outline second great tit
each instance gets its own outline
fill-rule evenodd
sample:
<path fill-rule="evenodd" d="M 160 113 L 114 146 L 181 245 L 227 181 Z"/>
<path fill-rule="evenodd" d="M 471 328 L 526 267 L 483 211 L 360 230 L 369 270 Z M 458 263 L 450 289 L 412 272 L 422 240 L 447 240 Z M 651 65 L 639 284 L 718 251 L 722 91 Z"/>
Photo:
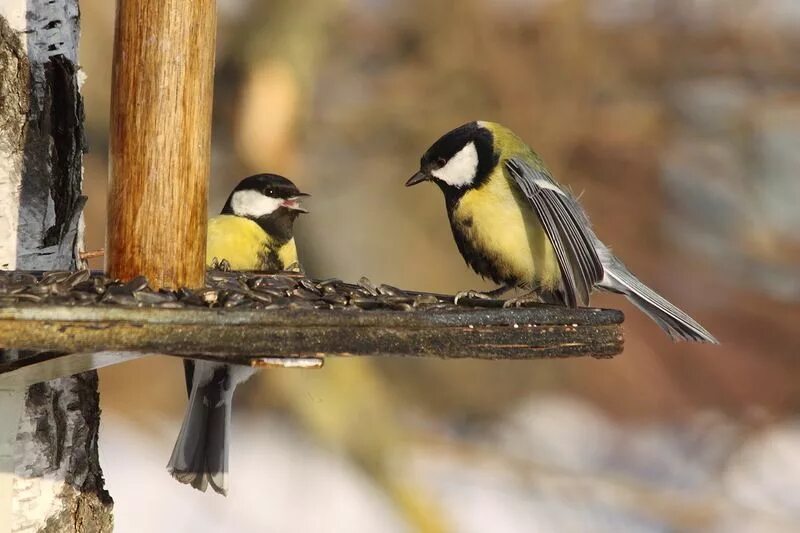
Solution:
<path fill-rule="evenodd" d="M 441 137 L 422 156 L 419 171 L 405 183 L 409 186 L 432 180 L 443 192 L 452 231 L 459 250 L 471 269 L 503 286 L 494 295 L 515 287 L 530 289 L 537 300 L 571 307 L 586 306 L 593 291 L 600 290 L 622 294 L 658 324 L 672 339 L 713 343 L 719 342 L 696 321 L 644 284 L 597 238 L 581 205 L 569 191 L 556 182 L 538 155 L 512 131 L 497 123 L 477 121 L 460 126 Z"/>
<path fill-rule="evenodd" d="M 232 270 L 256 270 L 270 272 L 300 269 L 293 234 L 293 224 L 298 215 L 307 212 L 299 203 L 300 198 L 308 195 L 300 192 L 294 184 L 286 178 L 272 174 L 259 174 L 243 179 L 231 193 L 219 216 L 209 219 L 206 262 L 208 267 L 217 267 L 223 264 Z M 202 491 L 210 484 L 216 492 L 226 495 L 233 392 L 236 386 L 250 377 L 255 371 L 249 367 L 185 359 L 184 364 L 189 400 L 182 426 L 167 467 L 170 473 L 179 481 Z"/>
<path fill-rule="evenodd" d="M 258 174 L 242 180 L 232 192 L 219 215 L 208 220 L 206 264 L 210 266 L 226 261 L 229 268 L 235 270 L 279 271 L 288 269 L 297 262 L 297 253 L 293 233 L 293 224 L 298 215 L 307 212 L 300 203 L 300 199 L 308 194 L 300 192 L 290 180 L 274 174 Z"/>

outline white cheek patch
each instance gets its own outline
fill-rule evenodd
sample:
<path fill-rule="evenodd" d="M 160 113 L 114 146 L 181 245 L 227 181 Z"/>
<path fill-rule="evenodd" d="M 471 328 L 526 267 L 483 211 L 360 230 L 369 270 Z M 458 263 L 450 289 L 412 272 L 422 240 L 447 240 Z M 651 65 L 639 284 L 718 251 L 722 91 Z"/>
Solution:
<path fill-rule="evenodd" d="M 477 150 L 473 141 L 464 146 L 461 150 L 451 157 L 449 161 L 441 168 L 430 172 L 434 177 L 454 187 L 462 187 L 471 184 L 476 177 L 479 160 Z"/>
<path fill-rule="evenodd" d="M 231 200 L 231 208 L 234 214 L 239 216 L 257 218 L 268 215 L 280 207 L 283 201 L 282 199 L 268 197 L 254 190 L 245 190 L 235 192 Z"/>

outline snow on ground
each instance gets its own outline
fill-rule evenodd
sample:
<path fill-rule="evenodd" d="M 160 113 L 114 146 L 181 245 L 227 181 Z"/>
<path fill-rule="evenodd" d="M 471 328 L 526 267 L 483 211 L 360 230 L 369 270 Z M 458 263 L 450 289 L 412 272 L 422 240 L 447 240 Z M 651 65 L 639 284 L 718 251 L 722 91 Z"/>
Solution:
<path fill-rule="evenodd" d="M 468 438 L 444 431 L 421 435 L 406 457 L 392 458 L 392 464 L 431 495 L 455 531 L 504 533 L 561 531 L 656 532 L 676 531 L 765 532 L 800 531 L 800 423 L 786 422 L 753 433 L 720 416 L 705 414 L 684 425 L 656 424 L 620 425 L 589 405 L 573 398 L 554 396 L 534 399 L 489 429 Z M 114 412 L 105 412 L 101 437 L 101 460 L 115 504 L 115 520 L 117 532 L 167 531 L 218 532 L 226 531 L 325 532 L 407 532 L 407 526 L 390 501 L 364 473 L 341 456 L 320 447 L 285 420 L 272 415 L 237 414 L 234 418 L 234 441 L 231 459 L 231 487 L 227 499 L 212 493 L 203 494 L 173 480 L 164 469 L 180 421 L 165 421 L 145 434 Z"/>

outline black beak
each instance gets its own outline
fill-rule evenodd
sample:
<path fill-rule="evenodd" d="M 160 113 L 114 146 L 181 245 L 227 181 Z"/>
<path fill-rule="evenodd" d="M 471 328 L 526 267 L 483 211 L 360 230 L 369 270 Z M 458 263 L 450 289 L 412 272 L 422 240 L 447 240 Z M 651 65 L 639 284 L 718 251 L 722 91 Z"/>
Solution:
<path fill-rule="evenodd" d="M 405 184 L 406 188 L 429 180 L 431 178 L 425 173 L 421 171 L 413 175 Z"/>

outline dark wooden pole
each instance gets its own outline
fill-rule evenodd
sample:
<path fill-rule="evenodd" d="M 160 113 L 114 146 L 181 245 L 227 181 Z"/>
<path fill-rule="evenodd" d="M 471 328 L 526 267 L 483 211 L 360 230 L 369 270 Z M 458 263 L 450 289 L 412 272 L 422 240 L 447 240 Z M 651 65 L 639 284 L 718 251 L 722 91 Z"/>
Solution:
<path fill-rule="evenodd" d="M 216 0 L 119 0 L 117 8 L 111 106 L 111 158 L 106 255 L 108 274 L 124 279 L 144 274 L 154 287 L 201 286 L 204 280 L 204 269 L 208 179 L 210 168 L 210 140 L 216 20 Z"/>

